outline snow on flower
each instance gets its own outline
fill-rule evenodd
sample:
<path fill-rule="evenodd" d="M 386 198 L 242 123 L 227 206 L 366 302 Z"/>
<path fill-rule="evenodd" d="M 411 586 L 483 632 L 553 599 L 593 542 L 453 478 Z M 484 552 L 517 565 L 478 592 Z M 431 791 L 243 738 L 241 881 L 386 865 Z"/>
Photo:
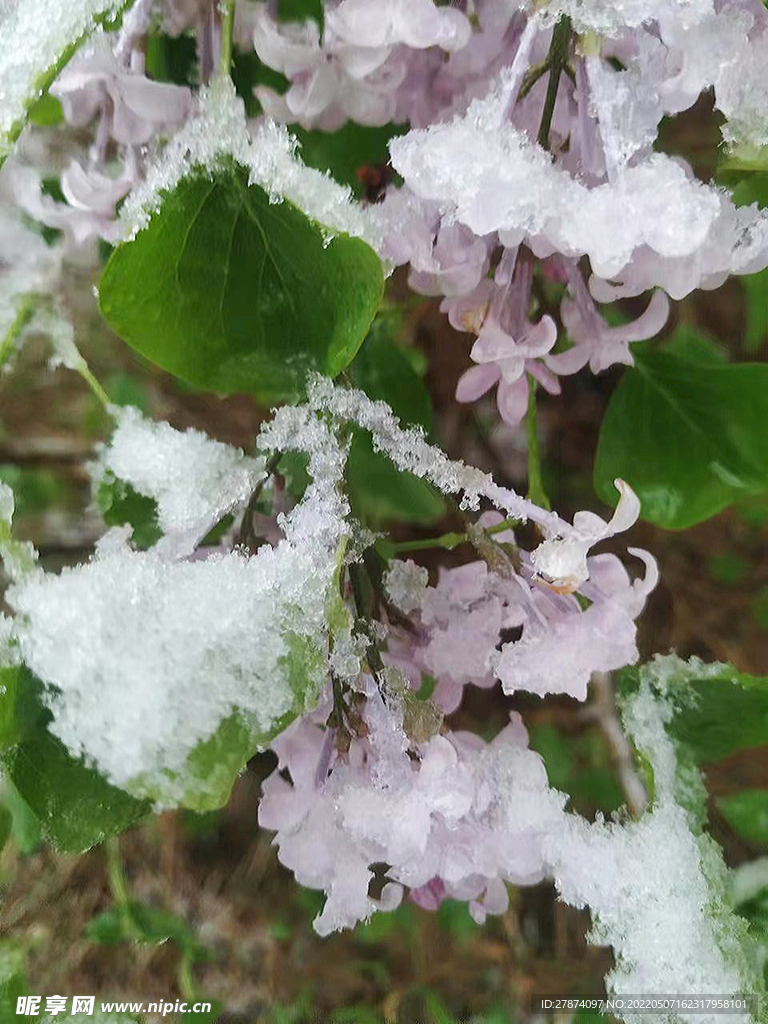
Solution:
<path fill-rule="evenodd" d="M 323 730 L 306 719 L 290 727 L 273 745 L 279 760 L 277 770 L 266 780 L 259 816 L 261 826 L 275 830 L 279 858 L 303 884 L 326 891 L 327 901 L 314 926 L 321 935 L 369 918 L 376 909 L 392 909 L 406 885 L 418 894 L 427 888 L 444 896 L 471 900 L 476 918 L 506 909 L 502 880 L 530 883 L 543 876 L 540 836 L 559 816 L 565 797 L 549 790 L 541 757 L 527 749 L 527 737 L 517 717 L 491 744 L 465 734 L 436 736 L 420 747 L 415 760 L 408 754 L 410 744 L 402 726 L 402 711 L 396 701 L 387 703 L 370 679 L 365 680 L 367 737 L 354 741 L 347 757 L 334 761 L 327 777 L 318 780 L 316 768 L 323 746 Z M 381 903 L 368 897 L 374 862 L 388 864 Z M 279 774 L 287 768 L 290 783 Z"/>

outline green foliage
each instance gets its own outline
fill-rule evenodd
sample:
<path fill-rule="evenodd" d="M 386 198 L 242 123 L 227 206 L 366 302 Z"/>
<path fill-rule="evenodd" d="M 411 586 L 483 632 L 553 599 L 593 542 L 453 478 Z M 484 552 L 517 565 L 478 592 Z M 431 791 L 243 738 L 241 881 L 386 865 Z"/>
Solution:
<path fill-rule="evenodd" d="M 0 805 L 0 851 L 2 850 L 10 837 L 12 833 L 13 823 L 13 816 L 7 807 Z"/>
<path fill-rule="evenodd" d="M 725 152 L 719 163 L 717 170 L 717 182 L 730 189 L 733 202 L 739 207 L 756 203 L 762 208 L 768 204 L 768 147 L 758 147 L 742 145 Z"/>
<path fill-rule="evenodd" d="M 211 1005 L 211 1010 L 206 1012 L 189 1010 L 184 1012 L 180 1017 L 181 1024 L 216 1024 L 222 1012 L 223 1007 L 214 1001 Z"/>
<path fill-rule="evenodd" d="M 19 1019 L 16 1015 L 16 1002 L 19 997 L 27 994 L 27 983 L 25 974 L 23 954 L 19 948 L 8 939 L 4 939 L 0 944 L 0 1024 L 8 1024 Z"/>
<path fill-rule="evenodd" d="M 431 525 L 444 514 L 444 500 L 431 485 L 409 473 L 398 470 L 385 455 L 374 452 L 369 433 L 356 429 L 350 452 L 347 475 L 350 498 L 355 514 L 375 527 L 388 520 L 399 520 L 419 525 Z M 378 321 L 350 369 L 351 381 L 373 399 L 386 401 L 404 425 L 419 425 L 427 431 L 431 428 L 432 411 L 429 394 L 402 350 L 388 337 L 386 328 Z"/>
<path fill-rule="evenodd" d="M 768 335 L 768 269 L 755 274 L 744 276 L 740 278 L 746 301 L 746 322 L 744 340 L 744 348 L 747 353 L 754 353 L 759 349 Z"/>
<path fill-rule="evenodd" d="M 315 19 L 322 33 L 324 25 L 324 9 L 323 0 L 278 0 L 277 7 L 278 19 L 282 21 L 303 21 L 309 19 Z"/>
<path fill-rule="evenodd" d="M 364 432 L 356 432 L 350 452 L 347 473 L 349 493 L 353 511 L 360 519 L 374 527 L 381 526 L 384 522 L 396 520 L 422 526 L 429 526 L 441 518 L 445 509 L 443 500 L 431 485 L 409 473 L 398 470 L 387 457 L 374 451 L 369 436 Z"/>
<path fill-rule="evenodd" d="M 467 902 L 450 899 L 445 899 L 437 909 L 436 914 L 439 926 L 450 936 L 452 940 L 460 944 L 464 944 L 476 936 L 479 927 L 470 914 Z"/>
<path fill-rule="evenodd" d="M 197 60 L 195 39 L 189 35 L 181 35 L 173 37 L 158 32 L 147 39 L 145 65 L 147 76 L 155 80 L 174 83 L 180 85 L 190 85 L 194 83 Z"/>
<path fill-rule="evenodd" d="M 222 721 L 210 737 L 197 745 L 188 756 L 180 783 L 184 795 L 178 798 L 179 780 L 173 775 L 160 782 L 154 777 L 149 780 L 139 780 L 132 788 L 137 794 L 146 795 L 156 801 L 175 803 L 194 811 L 203 812 L 215 810 L 225 805 L 238 775 L 260 744 L 258 740 L 236 712 Z"/>
<path fill-rule="evenodd" d="M 20 795 L 11 781 L 7 776 L 2 782 L 2 805 L 10 814 L 12 819 L 11 828 L 11 837 L 19 851 L 24 855 L 31 853 L 37 848 L 41 841 L 42 835 L 39 820 L 26 802 Z"/>
<path fill-rule="evenodd" d="M 380 127 L 363 126 L 349 120 L 342 128 L 332 132 L 305 129 L 298 125 L 291 125 L 290 130 L 298 139 L 301 145 L 300 154 L 305 164 L 321 171 L 330 173 L 335 180 L 350 187 L 358 197 L 365 193 L 366 187 L 364 169 L 370 169 L 372 186 L 379 175 L 393 174 L 389 168 L 389 141 L 407 131 L 407 125 L 388 124 Z"/>
<path fill-rule="evenodd" d="M 335 377 L 354 358 L 375 314 L 383 289 L 383 271 L 377 256 L 364 242 L 341 234 L 331 238 L 290 202 L 271 203 L 266 191 L 248 183 L 248 170 L 230 162 L 212 174 L 194 173 L 182 179 L 144 230 L 114 250 L 101 277 L 100 304 L 103 315 L 117 333 L 146 358 L 197 387 L 224 393 L 249 392 L 266 404 L 301 395 L 307 370 L 313 369 Z"/>
<path fill-rule="evenodd" d="M 157 519 L 157 505 L 155 500 L 140 494 L 128 483 L 115 477 L 108 471 L 100 482 L 96 492 L 95 499 L 107 526 L 130 525 L 133 529 L 133 543 L 139 550 L 145 550 L 153 546 L 162 535 Z"/>
<path fill-rule="evenodd" d="M 749 922 L 750 931 L 764 946 L 768 946 L 768 886 L 763 886 L 756 894 L 737 906 L 737 912 Z"/>
<path fill-rule="evenodd" d="M 734 586 L 744 581 L 750 571 L 750 564 L 748 560 L 737 554 L 726 552 L 718 555 L 714 555 L 709 559 L 708 566 L 710 576 L 717 582 L 727 586 Z"/>
<path fill-rule="evenodd" d="M 768 587 L 763 587 L 755 596 L 751 604 L 750 609 L 752 616 L 759 626 L 768 631 Z"/>
<path fill-rule="evenodd" d="M 254 51 L 244 51 L 235 49 L 233 56 L 233 65 L 231 71 L 231 76 L 238 96 L 244 101 L 247 115 L 253 117 L 263 112 L 262 108 L 254 93 L 254 88 L 258 85 L 265 85 L 282 95 L 289 87 L 291 83 L 285 76 L 262 62 Z"/>
<path fill-rule="evenodd" d="M 37 724 L 32 735 L 3 755 L 3 763 L 9 777 L 23 799 L 38 818 L 46 838 L 58 849 L 69 852 L 84 852 L 107 837 L 119 833 L 150 812 L 149 802 L 138 800 L 107 782 L 97 771 L 71 756 L 61 742 L 50 734 L 41 719 Z"/>
<path fill-rule="evenodd" d="M 169 911 L 130 900 L 125 906 L 114 906 L 91 920 L 86 927 L 87 937 L 93 942 L 103 945 L 115 945 L 122 942 L 137 942 L 149 945 L 160 945 L 171 940 L 190 960 L 199 961 L 209 958 L 208 951 L 201 945 L 194 932 L 185 921 Z"/>
<path fill-rule="evenodd" d="M 597 729 L 590 729 L 576 736 L 569 736 L 549 725 L 537 725 L 529 730 L 531 748 L 539 753 L 544 759 L 550 786 L 570 795 L 573 809 L 582 814 L 590 814 L 596 810 L 608 814 L 620 808 L 625 802 L 623 794 L 611 766 L 611 755 L 602 733 Z"/>
<path fill-rule="evenodd" d="M 46 93 L 35 102 L 29 110 L 29 120 L 35 127 L 52 127 L 62 123 L 64 119 L 63 109 L 59 100 L 50 93 Z"/>
<path fill-rule="evenodd" d="M 68 482 L 62 476 L 44 468 L 25 468 L 12 464 L 0 464 L 0 480 L 13 489 L 15 502 L 14 517 L 15 522 L 29 515 L 34 515 L 44 512 L 55 505 L 66 506 L 71 500 L 72 495 Z"/>
<path fill-rule="evenodd" d="M 730 665 L 706 665 L 694 659 L 690 664 L 670 658 L 657 661 L 646 667 L 624 669 L 617 675 L 619 693 L 626 696 L 637 690 L 642 673 L 649 671 L 653 686 L 654 671 L 660 670 L 664 680 L 663 692 L 674 713 L 666 727 L 668 732 L 677 742 L 686 760 L 698 765 L 718 760 L 738 751 L 768 746 L 768 677 L 758 677 L 740 672 Z"/>
<path fill-rule="evenodd" d="M 751 844 L 768 848 L 768 789 L 755 788 L 743 790 L 735 794 L 719 798 L 717 802 L 717 806 L 734 832 Z"/>
<path fill-rule="evenodd" d="M 732 503 L 768 491 L 768 364 L 726 364 L 711 343 L 687 332 L 665 349 L 654 351 L 635 350 L 636 367 L 626 371 L 611 400 L 602 425 L 594 470 L 594 485 L 600 498 L 615 505 L 614 478 L 622 477 L 635 489 L 642 503 L 642 518 L 667 529 L 683 529 L 707 519 Z"/>
<path fill-rule="evenodd" d="M 0 667 L 0 751 L 7 750 L 32 735 L 42 715 L 42 710 L 39 703 L 39 680 L 23 665 Z"/>

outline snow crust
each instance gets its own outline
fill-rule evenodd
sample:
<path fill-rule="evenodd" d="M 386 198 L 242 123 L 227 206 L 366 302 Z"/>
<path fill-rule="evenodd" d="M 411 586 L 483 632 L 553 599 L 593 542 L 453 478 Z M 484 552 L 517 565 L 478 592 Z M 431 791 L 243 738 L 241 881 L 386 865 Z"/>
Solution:
<path fill-rule="evenodd" d="M 38 573 L 21 578 L 7 595 L 15 614 L 15 634 L 23 660 L 49 686 L 48 701 L 54 716 L 50 727 L 74 755 L 84 754 L 115 784 L 167 806 L 178 803 L 192 784 L 205 788 L 205 778 L 190 778 L 187 760 L 194 747 L 211 736 L 222 721 L 237 711 L 257 744 L 286 713 L 310 706 L 325 683 L 326 602 L 336 566 L 336 549 L 348 530 L 344 517 L 348 509 L 338 490 L 345 457 L 324 424 L 304 411 L 285 408 L 261 434 L 262 447 L 308 451 L 312 481 L 301 504 L 281 520 L 285 536 L 275 547 L 263 546 L 253 558 L 237 551 L 193 560 L 176 558 L 159 549 L 139 553 L 128 546 L 125 529 L 107 533 L 91 562 L 57 575 Z M 233 454 L 185 437 L 171 439 L 171 446 L 193 444 L 203 450 L 203 480 Z M 157 481 L 158 466 L 149 447 L 143 468 L 134 457 L 134 475 L 148 486 Z M 178 496 L 161 487 L 158 493 L 167 521 L 179 522 Z M 259 470 L 235 457 L 235 475 Z M 168 434 L 160 430 L 160 449 L 168 455 Z"/>
<path fill-rule="evenodd" d="M 241 450 L 211 439 L 199 430 L 178 431 L 166 423 L 148 420 L 134 407 L 115 410 L 117 422 L 116 428 L 98 463 L 97 472 L 110 471 L 114 476 L 131 484 L 136 491 L 156 500 L 158 508 L 158 523 L 165 534 L 184 533 L 189 535 L 193 546 L 226 514 L 242 506 L 265 475 L 263 458 L 247 458 Z"/>
<path fill-rule="evenodd" d="M 768 254 L 768 216 L 755 210 L 737 211 L 724 191 L 696 182 L 676 160 L 659 153 L 625 167 L 610 180 L 591 188 L 551 161 L 549 154 L 502 117 L 508 97 L 502 87 L 489 97 L 473 102 L 465 116 L 390 141 L 392 164 L 419 197 L 437 203 L 444 214 L 482 236 L 497 230 L 504 245 L 515 245 L 524 239 L 538 257 L 557 252 L 570 257 L 589 256 L 595 275 L 605 279 L 617 277 L 637 254 L 649 253 L 650 272 L 639 291 L 658 283 L 677 297 L 679 290 L 667 272 L 667 265 L 700 257 L 700 278 L 724 272 L 743 272 Z M 613 154 L 617 165 L 625 159 L 620 150 Z"/>
<path fill-rule="evenodd" d="M 381 233 L 375 222 L 354 200 L 350 189 L 338 184 L 329 176 L 305 166 L 296 155 L 297 142 L 284 127 L 268 119 L 261 120 L 251 136 L 246 123 L 244 103 L 236 96 L 231 80 L 219 79 L 201 93 L 199 111 L 169 143 L 157 161 L 149 166 L 145 180 L 126 198 L 120 217 L 124 237 L 129 238 L 148 225 L 151 215 L 161 207 L 163 194 L 173 190 L 180 180 L 197 166 L 212 174 L 222 158 L 230 157 L 249 169 L 249 182 L 261 186 L 275 203 L 288 199 L 332 233 L 344 233 L 361 238 L 379 252 L 382 245 Z"/>
<path fill-rule="evenodd" d="M 121 0 L 3 0 L 0 4 L 0 37 L 3 43 L 0 53 L 0 158 L 8 154 L 10 146 L 8 136 L 23 116 L 27 106 L 37 98 L 41 77 L 56 64 L 69 45 L 80 39 L 92 26 L 99 16 L 116 14 L 123 5 Z"/>
<path fill-rule="evenodd" d="M 590 824 L 574 815 L 565 815 L 560 828 L 549 834 L 545 843 L 555 882 L 563 899 L 574 906 L 590 908 L 593 918 L 591 941 L 613 946 L 617 964 L 606 980 L 609 990 L 619 995 L 637 993 L 713 993 L 732 994 L 761 991 L 756 969 L 745 954 L 746 925 L 730 911 L 726 898 L 725 867 L 717 847 L 709 837 L 698 834 L 698 824 L 685 806 L 689 782 L 678 768 L 676 748 L 666 729 L 674 711 L 667 685 L 672 680 L 678 693 L 687 679 L 720 672 L 723 667 L 686 663 L 670 655 L 641 668 L 639 689 L 627 702 L 623 719 L 629 735 L 651 764 L 654 780 L 654 808 L 637 821 Z M 680 1015 L 684 1019 L 717 1022 L 718 1014 Z M 659 1017 L 651 1014 L 638 1017 L 648 1024 Z M 749 1021 L 747 1013 L 737 1019 Z"/>

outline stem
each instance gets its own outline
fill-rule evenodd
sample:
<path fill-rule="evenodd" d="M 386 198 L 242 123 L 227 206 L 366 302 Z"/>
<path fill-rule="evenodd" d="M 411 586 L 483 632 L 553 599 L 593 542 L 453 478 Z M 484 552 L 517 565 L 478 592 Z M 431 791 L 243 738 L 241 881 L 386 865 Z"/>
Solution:
<path fill-rule="evenodd" d="M 111 400 L 84 360 L 81 365 L 76 369 L 80 376 L 84 379 L 106 410 L 112 405 Z"/>
<path fill-rule="evenodd" d="M 193 1003 L 197 1001 L 197 987 L 195 983 L 192 971 L 192 961 L 190 955 L 185 952 L 182 956 L 179 964 L 177 978 L 180 992 L 184 1000 L 188 1003 Z"/>
<path fill-rule="evenodd" d="M 282 457 L 283 452 L 275 452 L 266 463 L 264 478 L 257 484 L 252 493 L 242 518 L 240 528 L 235 543 L 235 547 L 245 547 L 254 550 L 249 542 L 256 539 L 253 535 L 253 525 L 252 521 L 258 501 L 264 487 L 276 470 Z"/>
<path fill-rule="evenodd" d="M 17 312 L 5 336 L 0 343 L 0 371 L 13 352 L 17 339 L 32 317 L 35 309 L 35 297 L 27 294 L 19 305 Z"/>
<path fill-rule="evenodd" d="M 598 723 L 610 745 L 622 788 L 632 817 L 637 819 L 647 810 L 649 802 L 645 787 L 639 775 L 635 769 L 632 749 L 622 729 L 616 710 L 612 680 L 609 673 L 601 672 L 593 672 L 592 679 L 594 699 L 589 710 Z"/>
<path fill-rule="evenodd" d="M 562 16 L 554 28 L 549 51 L 546 62 L 549 68 L 549 77 L 546 97 L 537 138 L 537 142 L 546 150 L 550 150 L 549 136 L 561 74 L 567 65 L 569 44 L 571 31 L 571 22 L 569 16 Z"/>
<path fill-rule="evenodd" d="M 544 61 L 529 68 L 524 77 L 516 98 L 516 102 L 520 102 L 528 93 L 541 77 L 551 69 L 547 61 Z"/>
<path fill-rule="evenodd" d="M 221 44 L 220 71 L 222 75 L 230 75 L 232 63 L 235 5 L 235 0 L 222 0 L 223 14 L 221 29 Z"/>
<path fill-rule="evenodd" d="M 551 506 L 543 485 L 542 474 L 540 445 L 537 422 L 536 389 L 536 380 L 529 375 L 529 389 L 528 406 L 525 418 L 527 433 L 528 499 L 546 510 L 550 510 Z"/>
<path fill-rule="evenodd" d="M 116 836 L 106 839 L 104 845 L 107 863 L 107 874 L 111 893 L 116 904 L 121 907 L 127 906 L 129 902 L 128 888 L 122 868 L 119 847 L 119 841 Z"/>
<path fill-rule="evenodd" d="M 491 527 L 486 528 L 485 531 L 488 535 L 492 536 L 510 529 L 516 529 L 520 524 L 520 520 L 513 518 L 506 518 L 501 522 Z"/>
<path fill-rule="evenodd" d="M 125 934 L 135 940 L 140 940 L 142 935 L 133 918 L 130 907 L 130 896 L 128 887 L 122 867 L 118 837 L 109 837 L 104 843 L 106 859 L 107 875 L 112 896 L 122 919 Z"/>
<path fill-rule="evenodd" d="M 388 558 L 400 553 L 432 549 L 436 547 L 448 550 L 452 550 L 459 545 L 469 541 L 466 533 L 449 532 L 438 537 L 419 540 L 399 542 L 388 542 L 385 546 Z"/>

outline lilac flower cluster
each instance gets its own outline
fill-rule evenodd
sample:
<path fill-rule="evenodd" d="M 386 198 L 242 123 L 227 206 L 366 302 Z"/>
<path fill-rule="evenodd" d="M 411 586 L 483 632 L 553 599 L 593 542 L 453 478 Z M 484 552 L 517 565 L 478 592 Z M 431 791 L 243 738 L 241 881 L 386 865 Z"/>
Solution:
<path fill-rule="evenodd" d="M 151 795 L 157 773 L 173 782 L 167 801 L 182 800 L 187 756 L 236 710 L 256 716 L 259 736 L 295 710 L 288 636 L 306 643 L 314 675 L 298 718 L 273 741 L 279 767 L 266 781 L 259 822 L 274 831 L 280 858 L 301 883 L 324 890 L 329 898 L 315 925 L 323 935 L 397 905 L 406 888 L 419 906 L 434 909 L 446 896 L 467 900 L 477 921 L 507 908 L 506 883 L 528 884 L 553 869 L 552 841 L 564 834 L 563 797 L 551 788 L 517 716 L 490 744 L 446 725 L 468 685 L 586 698 L 590 677 L 637 661 L 635 621 L 659 576 L 651 554 L 628 547 L 645 571 L 633 580 L 616 554 L 592 554 L 593 546 L 630 528 L 640 514 L 637 498 L 624 482 L 610 522 L 583 510 L 570 523 L 445 456 L 415 430 L 403 431 L 386 405 L 313 379 L 307 406 L 282 409 L 260 435 L 264 451 L 300 450 L 309 455 L 312 481 L 302 502 L 270 523 L 275 548 L 206 553 L 194 549 L 216 517 L 243 508 L 264 467 L 195 436 L 180 436 L 125 414 L 102 464 L 157 502 L 165 537 L 151 553 L 133 551 L 124 532 L 107 539 L 92 563 L 54 578 L 37 572 L 15 583 L 16 641 L 32 668 L 56 691 L 53 729 L 74 754 L 85 754 L 116 784 Z M 405 123 L 410 130 L 390 142 L 391 162 L 403 183 L 388 185 L 381 202 L 354 208 L 355 225 L 390 267 L 407 265 L 412 289 L 436 297 L 454 329 L 476 336 L 455 397 L 469 403 L 495 388 L 499 414 L 510 426 L 520 424 L 534 384 L 557 395 L 562 375 L 632 363 L 631 345 L 660 333 L 673 299 L 768 265 L 768 218 L 755 207 L 736 208 L 726 191 L 696 180 L 686 162 L 653 150 L 662 118 L 690 108 L 704 89 L 713 88 L 728 144 L 768 143 L 763 69 L 768 52 L 768 14 L 760 0 L 467 0 L 447 6 L 428 0 L 327 0 L 323 24 L 280 21 L 274 2 L 238 2 L 234 41 L 289 80 L 285 91 L 256 87 L 264 115 L 247 125 L 233 90 L 215 78 L 222 15 L 212 0 L 136 0 L 117 33 L 96 35 L 51 87 L 71 128 L 89 132 L 90 146 L 61 172 L 62 202 L 44 194 L 42 170 L 22 152 L 3 172 L 19 206 L 38 221 L 64 231 L 66 252 L 99 237 L 114 243 L 126 234 L 115 207 L 142 209 L 146 194 L 173 187 L 192 161 L 222 149 L 207 131 L 210 111 L 223 113 L 225 144 L 272 193 L 302 203 L 298 161 L 283 124 L 332 132 L 350 120 L 366 127 Z M 374 615 L 360 606 L 354 582 L 375 539 L 354 522 L 340 484 L 347 450 L 342 439 L 350 422 L 371 432 L 375 449 L 479 513 L 464 537 L 476 560 L 430 578 L 414 563 L 389 558 Z M 195 32 L 201 90 L 151 80 L 145 73 L 143 40 L 159 24 L 169 33 Z M 619 326 L 606 322 L 599 305 L 650 291 L 641 316 Z M 322 178 L 322 190 L 303 204 L 309 214 L 332 207 L 340 190 Z M 134 596 L 162 588 L 169 594 L 161 616 Z M 525 549 L 517 525 L 527 520 L 539 530 L 539 543 Z M 347 230 L 350 195 L 342 194 L 343 217 L 323 220 L 330 230 Z M 81 709 L 96 693 L 101 710 L 83 725 Z M 202 494 L 202 512 L 191 519 L 196 487 Z M 152 723 L 151 741 L 141 742 L 143 721 Z M 76 624 L 83 642 L 64 644 Z M 120 643 L 122 675 L 111 670 Z"/>

